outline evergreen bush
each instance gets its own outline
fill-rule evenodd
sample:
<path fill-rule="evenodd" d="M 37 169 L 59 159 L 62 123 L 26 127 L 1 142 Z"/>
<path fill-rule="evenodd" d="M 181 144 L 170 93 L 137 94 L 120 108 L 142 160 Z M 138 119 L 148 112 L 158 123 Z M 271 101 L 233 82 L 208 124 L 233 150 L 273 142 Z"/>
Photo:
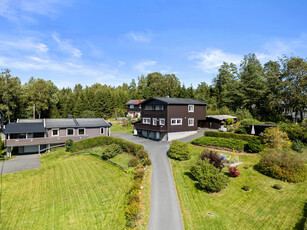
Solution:
<path fill-rule="evenodd" d="M 138 159 L 134 158 L 132 158 L 128 163 L 128 167 L 136 167 L 139 163 Z"/>
<path fill-rule="evenodd" d="M 123 152 L 121 147 L 117 144 L 112 144 L 110 145 L 106 148 L 102 150 L 102 158 L 106 160 L 110 159 Z"/>
<path fill-rule="evenodd" d="M 302 153 L 303 151 L 304 144 L 300 141 L 299 140 L 296 140 L 292 141 L 291 147 L 293 150 L 297 152 Z"/>
<path fill-rule="evenodd" d="M 68 140 L 67 139 L 65 143 L 66 151 L 67 152 L 72 152 L 73 150 L 73 140 L 69 139 Z"/>
<path fill-rule="evenodd" d="M 258 153 L 264 150 L 264 145 L 262 144 L 260 140 L 251 140 L 245 145 L 244 150 L 245 152 L 250 153 Z"/>
<path fill-rule="evenodd" d="M 190 151 L 191 151 L 187 143 L 183 143 L 175 140 L 176 141 L 173 141 L 170 147 L 168 154 L 169 157 L 173 159 L 182 161 L 185 160 L 189 160 L 191 158 Z"/>

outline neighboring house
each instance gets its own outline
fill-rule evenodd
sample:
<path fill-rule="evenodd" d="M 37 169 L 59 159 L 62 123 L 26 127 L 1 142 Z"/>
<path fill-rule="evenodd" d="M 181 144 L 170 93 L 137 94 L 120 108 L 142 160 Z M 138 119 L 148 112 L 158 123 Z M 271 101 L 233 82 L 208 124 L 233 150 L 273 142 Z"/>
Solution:
<path fill-rule="evenodd" d="M 144 101 L 146 100 L 131 100 L 126 103 L 127 107 L 127 111 L 128 111 L 127 117 L 135 118 L 139 118 L 141 115 L 141 106 L 140 104 Z"/>
<path fill-rule="evenodd" d="M 206 117 L 206 121 L 200 126 L 211 129 L 219 129 L 223 127 L 223 124 L 226 124 L 226 120 L 229 119 L 234 119 L 234 123 L 235 122 L 237 121 L 237 117 L 232 116 L 228 115 L 210 115 Z"/>
<path fill-rule="evenodd" d="M 7 155 L 10 156 L 12 147 L 17 149 L 17 153 L 40 153 L 53 147 L 65 144 L 65 140 L 71 139 L 77 141 L 93 137 L 102 136 L 110 136 L 110 124 L 102 118 L 68 118 L 64 119 L 20 119 L 15 123 L 8 123 L 5 127 L 4 131 L 5 135 L 5 147 L 7 147 Z"/>
<path fill-rule="evenodd" d="M 137 135 L 155 140 L 169 141 L 185 137 L 196 133 L 200 122 L 206 120 L 206 107 L 207 103 L 195 100 L 190 99 L 172 98 L 162 98 L 152 97 L 141 103 L 141 121 L 134 123 L 135 135 Z"/>

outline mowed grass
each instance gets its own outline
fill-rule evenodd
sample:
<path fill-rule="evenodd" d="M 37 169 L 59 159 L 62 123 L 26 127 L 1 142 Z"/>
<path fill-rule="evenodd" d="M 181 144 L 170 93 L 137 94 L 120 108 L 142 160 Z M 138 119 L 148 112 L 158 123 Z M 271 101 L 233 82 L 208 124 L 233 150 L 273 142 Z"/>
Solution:
<path fill-rule="evenodd" d="M 127 199 L 127 194 L 133 182 L 133 175 L 126 174 L 119 168 L 94 156 L 81 154 L 70 156 L 65 156 L 63 151 L 41 157 L 42 169 L 29 170 L 13 174 L 3 175 L 2 206 L 0 229 L 10 229 L 14 230 L 21 229 L 115 229 L 124 229 L 126 221 L 124 215 Z"/>
<path fill-rule="evenodd" d="M 174 178 L 180 202 L 185 230 L 191 229 L 196 230 L 211 229 L 261 229 L 265 230 L 274 229 L 294 229 L 303 217 L 304 202 L 307 202 L 307 182 L 296 184 L 292 184 L 273 179 L 263 175 L 253 169 L 253 165 L 257 163 L 259 159 L 259 155 L 239 155 L 240 160 L 244 163 L 238 167 L 241 174 L 238 178 L 230 178 L 230 183 L 226 189 L 217 194 L 209 194 L 196 188 L 196 182 L 191 179 L 188 173 L 190 168 L 204 148 L 193 146 L 192 159 L 188 161 L 181 162 L 170 159 L 173 171 Z M 279 191 L 272 188 L 273 184 L 281 184 L 283 188 Z M 250 186 L 252 191 L 246 192 L 241 189 L 245 185 Z M 228 171 L 224 167 L 223 172 Z M 248 167 L 246 170 L 243 166 Z"/>
<path fill-rule="evenodd" d="M 133 134 L 134 127 L 132 126 L 134 125 L 131 125 L 127 127 L 125 127 L 123 126 L 121 121 L 110 121 L 112 124 L 111 129 L 111 133 L 124 133 Z"/>

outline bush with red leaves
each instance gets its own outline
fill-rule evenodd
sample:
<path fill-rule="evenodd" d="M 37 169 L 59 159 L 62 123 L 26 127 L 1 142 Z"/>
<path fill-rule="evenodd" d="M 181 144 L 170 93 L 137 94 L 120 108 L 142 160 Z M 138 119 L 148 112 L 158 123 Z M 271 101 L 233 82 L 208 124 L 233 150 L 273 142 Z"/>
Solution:
<path fill-rule="evenodd" d="M 229 173 L 231 177 L 238 177 L 240 174 L 240 172 L 239 172 L 237 167 L 228 167 Z"/>

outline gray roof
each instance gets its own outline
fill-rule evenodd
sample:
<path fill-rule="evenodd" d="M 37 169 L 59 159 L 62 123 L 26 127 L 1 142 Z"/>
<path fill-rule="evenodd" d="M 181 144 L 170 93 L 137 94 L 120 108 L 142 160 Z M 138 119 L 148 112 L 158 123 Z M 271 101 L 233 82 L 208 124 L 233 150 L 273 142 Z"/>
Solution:
<path fill-rule="evenodd" d="M 189 105 L 189 104 L 194 105 L 207 105 L 207 103 L 200 101 L 192 99 L 182 98 L 165 98 L 153 97 L 148 99 L 142 103 L 146 103 L 153 100 L 159 101 L 165 104 L 172 104 L 176 105 L 180 104 Z"/>
<path fill-rule="evenodd" d="M 5 132 L 6 134 L 23 133 L 40 133 L 45 132 L 45 129 L 43 123 L 8 123 L 5 127 L 4 133 Z"/>

